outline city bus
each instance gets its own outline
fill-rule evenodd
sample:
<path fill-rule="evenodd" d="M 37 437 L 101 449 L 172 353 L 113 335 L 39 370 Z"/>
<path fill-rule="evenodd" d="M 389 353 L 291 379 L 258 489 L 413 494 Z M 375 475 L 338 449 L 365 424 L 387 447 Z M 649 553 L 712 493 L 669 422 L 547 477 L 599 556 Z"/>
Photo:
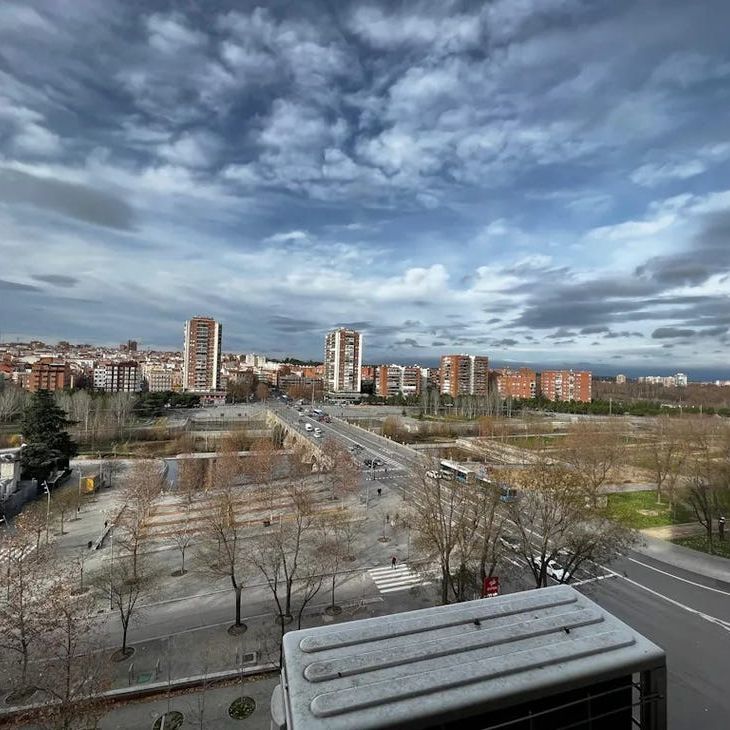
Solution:
<path fill-rule="evenodd" d="M 462 483 L 473 483 L 476 477 L 476 473 L 472 470 L 461 465 L 454 461 L 444 459 L 440 461 L 440 466 L 441 474 L 454 479 L 455 480 Z"/>

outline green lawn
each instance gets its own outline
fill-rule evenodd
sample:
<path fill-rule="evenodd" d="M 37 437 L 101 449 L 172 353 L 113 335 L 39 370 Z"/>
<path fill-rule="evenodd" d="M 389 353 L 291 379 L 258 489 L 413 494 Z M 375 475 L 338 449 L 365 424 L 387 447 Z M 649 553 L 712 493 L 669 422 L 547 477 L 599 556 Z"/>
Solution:
<path fill-rule="evenodd" d="M 672 541 L 673 543 L 706 553 L 708 552 L 706 539 L 704 535 L 684 538 L 679 538 Z M 714 536 L 713 543 L 714 554 L 730 559 L 730 536 L 726 533 L 725 540 L 721 541 L 717 535 Z"/>
<path fill-rule="evenodd" d="M 684 505 L 680 503 L 675 504 L 674 510 L 670 511 L 669 505 L 663 501 L 661 505 L 656 503 L 656 493 L 652 491 L 608 494 L 608 509 L 610 516 L 628 526 L 637 529 L 666 526 L 666 525 L 686 523 L 696 521 L 693 513 Z"/>

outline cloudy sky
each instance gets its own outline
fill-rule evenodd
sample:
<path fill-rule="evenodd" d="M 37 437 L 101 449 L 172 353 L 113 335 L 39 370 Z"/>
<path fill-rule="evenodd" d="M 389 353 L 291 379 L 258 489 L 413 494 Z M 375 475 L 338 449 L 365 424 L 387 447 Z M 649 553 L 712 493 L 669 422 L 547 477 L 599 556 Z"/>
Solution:
<path fill-rule="evenodd" d="M 467 351 L 520 362 L 580 361 L 659 368 L 727 365 L 730 317 L 730 5 L 724 0 L 493 0 L 489 2 L 259 2 L 115 0 L 4 0 L 0 6 L 0 331 L 4 340 L 16 336 L 113 343 L 135 337 L 147 346 L 181 347 L 183 319 L 197 313 L 214 315 L 224 323 L 224 349 L 321 357 L 323 331 L 336 324 L 351 325 L 365 332 L 365 360 L 425 360 L 445 351 Z"/>

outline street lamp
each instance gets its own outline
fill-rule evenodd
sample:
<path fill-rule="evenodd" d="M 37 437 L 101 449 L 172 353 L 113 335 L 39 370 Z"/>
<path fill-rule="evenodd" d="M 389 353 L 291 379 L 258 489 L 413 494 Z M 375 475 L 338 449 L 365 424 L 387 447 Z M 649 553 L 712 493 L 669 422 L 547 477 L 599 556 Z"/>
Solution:
<path fill-rule="evenodd" d="M 46 526 L 46 545 L 49 541 L 49 530 L 50 508 L 51 499 L 50 495 L 50 491 L 46 480 L 44 480 L 43 485 L 45 493 L 47 497 L 47 503 Z"/>
<path fill-rule="evenodd" d="M 110 567 L 110 589 L 109 593 L 110 601 L 110 610 L 113 610 L 114 607 L 113 602 L 113 570 L 114 548 L 113 535 L 114 537 L 114 524 L 112 524 L 110 531 L 111 552 Z"/>

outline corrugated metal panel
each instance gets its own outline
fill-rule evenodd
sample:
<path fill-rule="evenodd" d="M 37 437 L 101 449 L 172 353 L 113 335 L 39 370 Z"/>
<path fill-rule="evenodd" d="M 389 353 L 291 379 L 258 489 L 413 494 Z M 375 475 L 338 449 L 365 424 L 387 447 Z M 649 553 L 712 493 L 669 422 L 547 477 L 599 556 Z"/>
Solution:
<path fill-rule="evenodd" d="M 664 663 L 663 651 L 568 585 L 539 590 L 288 633 L 284 638 L 284 675 L 290 730 L 407 727 L 425 726 L 428 718 L 464 718 L 486 710 L 502 708 L 596 682 L 642 671 Z"/>

